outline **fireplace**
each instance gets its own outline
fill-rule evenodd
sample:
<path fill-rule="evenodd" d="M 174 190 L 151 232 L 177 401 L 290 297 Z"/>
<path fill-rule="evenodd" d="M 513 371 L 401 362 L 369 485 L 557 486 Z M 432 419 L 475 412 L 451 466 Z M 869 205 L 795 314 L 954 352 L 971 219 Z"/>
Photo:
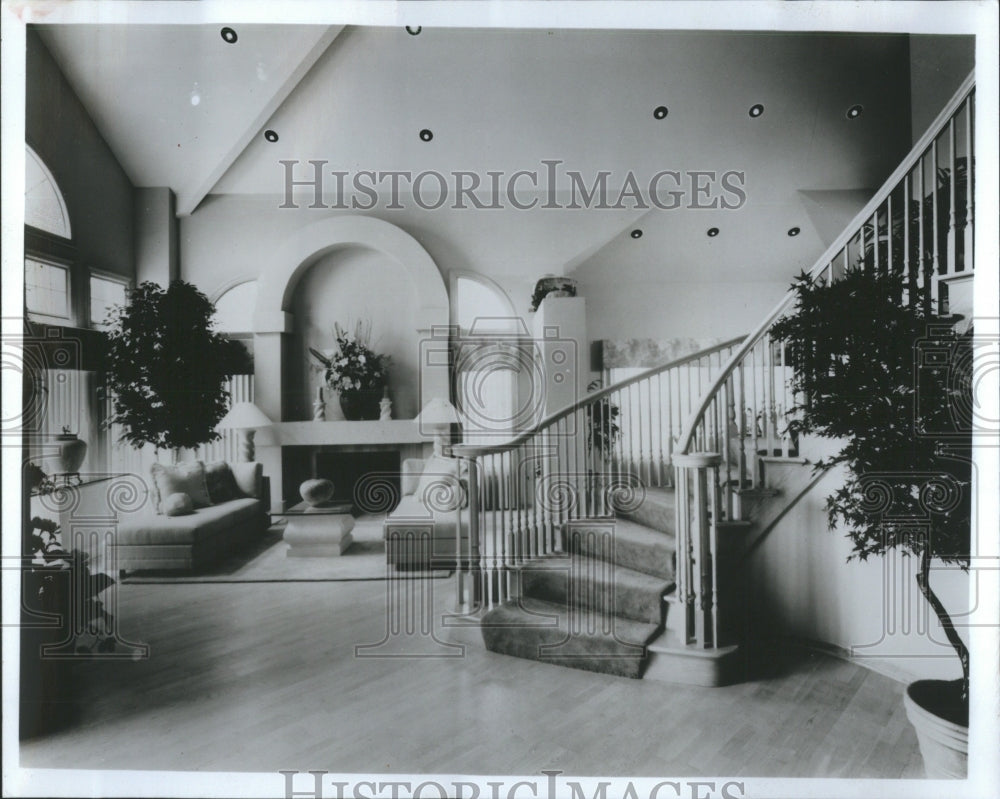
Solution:
<path fill-rule="evenodd" d="M 333 500 L 339 502 L 354 502 L 356 485 L 367 475 L 378 474 L 379 483 L 392 485 L 392 495 L 399 497 L 401 458 L 399 448 L 297 446 L 285 448 L 284 467 L 284 483 L 290 490 L 285 498 L 287 502 L 293 504 L 299 501 L 298 487 L 304 480 L 314 477 L 325 478 L 334 482 L 335 490 Z"/>
<path fill-rule="evenodd" d="M 356 483 L 367 475 L 378 474 L 382 479 L 391 481 L 398 496 L 399 486 L 400 459 L 398 451 L 365 451 L 361 452 L 316 450 L 313 454 L 314 476 L 332 480 L 335 487 L 334 500 L 348 502 L 354 500 Z"/>
<path fill-rule="evenodd" d="M 400 474 L 402 462 L 408 458 L 426 458 L 430 453 L 430 442 L 412 420 L 389 420 L 385 421 L 331 422 L 279 422 L 261 434 L 258 444 L 265 453 L 272 447 L 278 448 L 280 455 L 280 482 L 274 498 L 280 501 L 275 512 L 279 512 L 301 502 L 299 487 L 304 480 L 316 477 L 331 479 L 335 486 L 335 500 L 353 502 L 358 481 L 367 475 L 378 474 L 376 486 L 370 480 L 360 487 L 371 499 L 364 508 L 355 503 L 355 511 L 374 513 L 391 509 L 400 496 Z"/>

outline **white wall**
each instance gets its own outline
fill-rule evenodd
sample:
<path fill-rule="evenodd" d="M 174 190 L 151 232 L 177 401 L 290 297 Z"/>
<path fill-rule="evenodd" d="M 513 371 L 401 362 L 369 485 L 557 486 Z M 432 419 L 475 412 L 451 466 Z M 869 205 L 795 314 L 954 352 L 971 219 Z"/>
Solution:
<path fill-rule="evenodd" d="M 322 375 L 311 368 L 317 362 L 308 352 L 309 345 L 321 351 L 334 347 L 334 324 L 338 323 L 352 332 L 357 321 L 371 322 L 371 349 L 391 357 L 389 383 L 394 419 L 413 418 L 418 411 L 417 400 L 419 345 L 413 299 L 415 288 L 410 277 L 402 266 L 380 252 L 358 248 L 348 248 L 323 257 L 306 272 L 296 286 L 292 308 L 295 330 L 291 344 L 292 355 L 288 373 L 299 390 L 290 396 L 289 420 L 312 419 L 311 403 L 317 386 L 323 383 Z"/>
<path fill-rule="evenodd" d="M 657 282 L 619 280 L 606 282 L 586 282 L 581 293 L 587 298 L 587 331 L 590 339 L 652 338 L 658 340 L 677 337 L 688 338 L 727 338 L 749 333 L 781 299 L 787 291 L 790 283 L 763 282 Z"/>
<path fill-rule="evenodd" d="M 831 470 L 783 517 L 744 564 L 748 585 L 746 603 L 752 612 L 751 634 L 757 636 L 786 636 L 831 645 L 862 660 L 871 667 L 907 681 L 917 678 L 953 679 L 961 676 L 959 661 L 930 608 L 920 594 L 915 579 L 916 559 L 896 554 L 863 562 L 846 560 L 852 548 L 843 529 L 828 529 L 824 500 L 844 480 L 842 471 Z M 959 626 L 969 606 L 970 577 L 956 568 L 933 562 L 930 580 L 932 587 Z M 968 641 L 968 630 L 959 630 L 964 640 Z"/>
<path fill-rule="evenodd" d="M 917 141 L 940 111 L 948 102 L 975 64 L 975 41 L 973 36 L 950 36 L 910 35 L 910 77 L 912 141 Z"/>

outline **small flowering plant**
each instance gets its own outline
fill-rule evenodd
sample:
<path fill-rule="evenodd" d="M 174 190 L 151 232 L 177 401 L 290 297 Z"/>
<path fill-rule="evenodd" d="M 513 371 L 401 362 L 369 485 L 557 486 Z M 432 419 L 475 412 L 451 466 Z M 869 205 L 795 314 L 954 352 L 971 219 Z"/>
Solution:
<path fill-rule="evenodd" d="M 381 390 L 385 384 L 390 360 L 389 356 L 375 353 L 369 346 L 370 336 L 370 323 L 366 324 L 359 321 L 352 334 L 335 323 L 335 335 L 336 351 L 329 357 L 310 347 L 311 354 L 319 361 L 322 366 L 326 383 L 331 389 L 341 394 L 357 391 Z"/>

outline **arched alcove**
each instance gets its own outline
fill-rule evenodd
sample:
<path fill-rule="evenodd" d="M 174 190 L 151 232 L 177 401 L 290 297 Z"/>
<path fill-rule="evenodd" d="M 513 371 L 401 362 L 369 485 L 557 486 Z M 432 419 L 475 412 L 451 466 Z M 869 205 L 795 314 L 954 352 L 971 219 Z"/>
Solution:
<path fill-rule="evenodd" d="M 401 304 L 410 318 L 408 338 L 412 343 L 414 369 L 399 377 L 409 384 L 392 386 L 393 392 L 400 390 L 410 419 L 431 396 L 449 397 L 449 377 L 446 362 L 425 370 L 416 366 L 422 340 L 431 336 L 433 328 L 445 328 L 449 323 L 448 294 L 439 270 L 431 257 L 413 237 L 394 225 L 376 218 L 346 215 L 321 219 L 299 230 L 284 243 L 278 255 L 260 277 L 254 316 L 256 385 L 258 405 L 273 419 L 287 421 L 302 417 L 301 396 L 302 386 L 288 386 L 289 375 L 300 374 L 304 365 L 294 338 L 297 330 L 306 330 L 313 320 L 295 320 L 297 288 L 301 280 L 316 264 L 336 262 L 340 253 L 369 252 L 387 269 L 391 263 L 408 279 L 410 289 L 405 296 L 389 298 L 366 289 L 351 295 L 362 306 Z M 353 320 L 329 318 L 318 321 L 332 329 L 334 321 L 348 322 Z M 405 418 L 401 408 L 395 408 L 393 418 Z"/>
<path fill-rule="evenodd" d="M 292 318 L 284 380 L 288 394 L 287 416 L 296 419 L 312 418 L 311 404 L 317 389 L 324 381 L 308 348 L 331 354 L 335 346 L 334 329 L 337 324 L 351 333 L 359 322 L 370 331 L 369 345 L 374 352 L 391 357 L 388 379 L 393 418 L 413 419 L 419 410 L 418 402 L 420 347 L 417 334 L 417 310 L 412 300 L 415 295 L 415 285 L 411 274 L 399 262 L 380 251 L 365 247 L 350 246 L 339 248 L 322 256 L 298 276 L 289 308 Z M 335 418 L 337 414 L 328 401 L 327 418 Z"/>
<path fill-rule="evenodd" d="M 346 215 L 320 220 L 296 232 L 283 246 L 276 263 L 261 276 L 255 316 L 255 333 L 286 332 L 288 326 L 284 316 L 290 309 L 296 284 L 306 270 L 319 259 L 339 249 L 358 247 L 376 250 L 393 259 L 406 269 L 413 282 L 415 290 L 414 302 L 420 328 L 448 324 L 448 297 L 444 282 L 434 260 L 413 237 L 395 225 L 376 218 Z"/>

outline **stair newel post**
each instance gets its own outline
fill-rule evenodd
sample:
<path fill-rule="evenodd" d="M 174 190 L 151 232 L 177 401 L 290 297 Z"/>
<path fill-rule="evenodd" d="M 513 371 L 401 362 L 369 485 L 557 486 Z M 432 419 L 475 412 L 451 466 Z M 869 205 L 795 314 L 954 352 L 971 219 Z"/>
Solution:
<path fill-rule="evenodd" d="M 673 462 L 674 467 L 675 497 L 675 549 L 676 611 L 684 616 L 678 629 L 683 638 L 682 645 L 689 644 L 693 627 L 692 608 L 689 591 L 691 562 L 690 529 L 688 469 L 677 459 L 684 456 L 675 456 Z"/>
<path fill-rule="evenodd" d="M 719 647 L 718 628 L 718 526 L 720 514 L 719 491 L 713 489 L 710 493 L 709 517 L 707 530 L 709 550 L 710 573 L 709 577 L 711 588 L 710 604 L 709 611 L 711 619 L 711 646 Z M 716 457 L 714 463 L 708 467 L 709 477 L 708 486 L 717 486 L 720 459 Z"/>
<path fill-rule="evenodd" d="M 472 590 L 472 608 L 479 609 L 484 607 L 483 576 L 483 564 L 481 564 L 479 511 L 480 503 L 480 479 L 477 458 L 475 456 L 468 458 L 463 458 L 467 462 L 469 486 L 468 494 L 469 540 L 469 551 L 468 560 L 471 586 Z"/>
<path fill-rule="evenodd" d="M 716 527 L 718 522 L 719 504 L 716 483 L 721 456 L 713 451 L 675 455 L 674 460 L 677 476 L 676 506 L 678 598 L 686 607 L 685 616 L 686 642 L 705 648 L 717 646 L 717 625 L 715 620 L 717 607 L 716 575 L 717 543 Z"/>

